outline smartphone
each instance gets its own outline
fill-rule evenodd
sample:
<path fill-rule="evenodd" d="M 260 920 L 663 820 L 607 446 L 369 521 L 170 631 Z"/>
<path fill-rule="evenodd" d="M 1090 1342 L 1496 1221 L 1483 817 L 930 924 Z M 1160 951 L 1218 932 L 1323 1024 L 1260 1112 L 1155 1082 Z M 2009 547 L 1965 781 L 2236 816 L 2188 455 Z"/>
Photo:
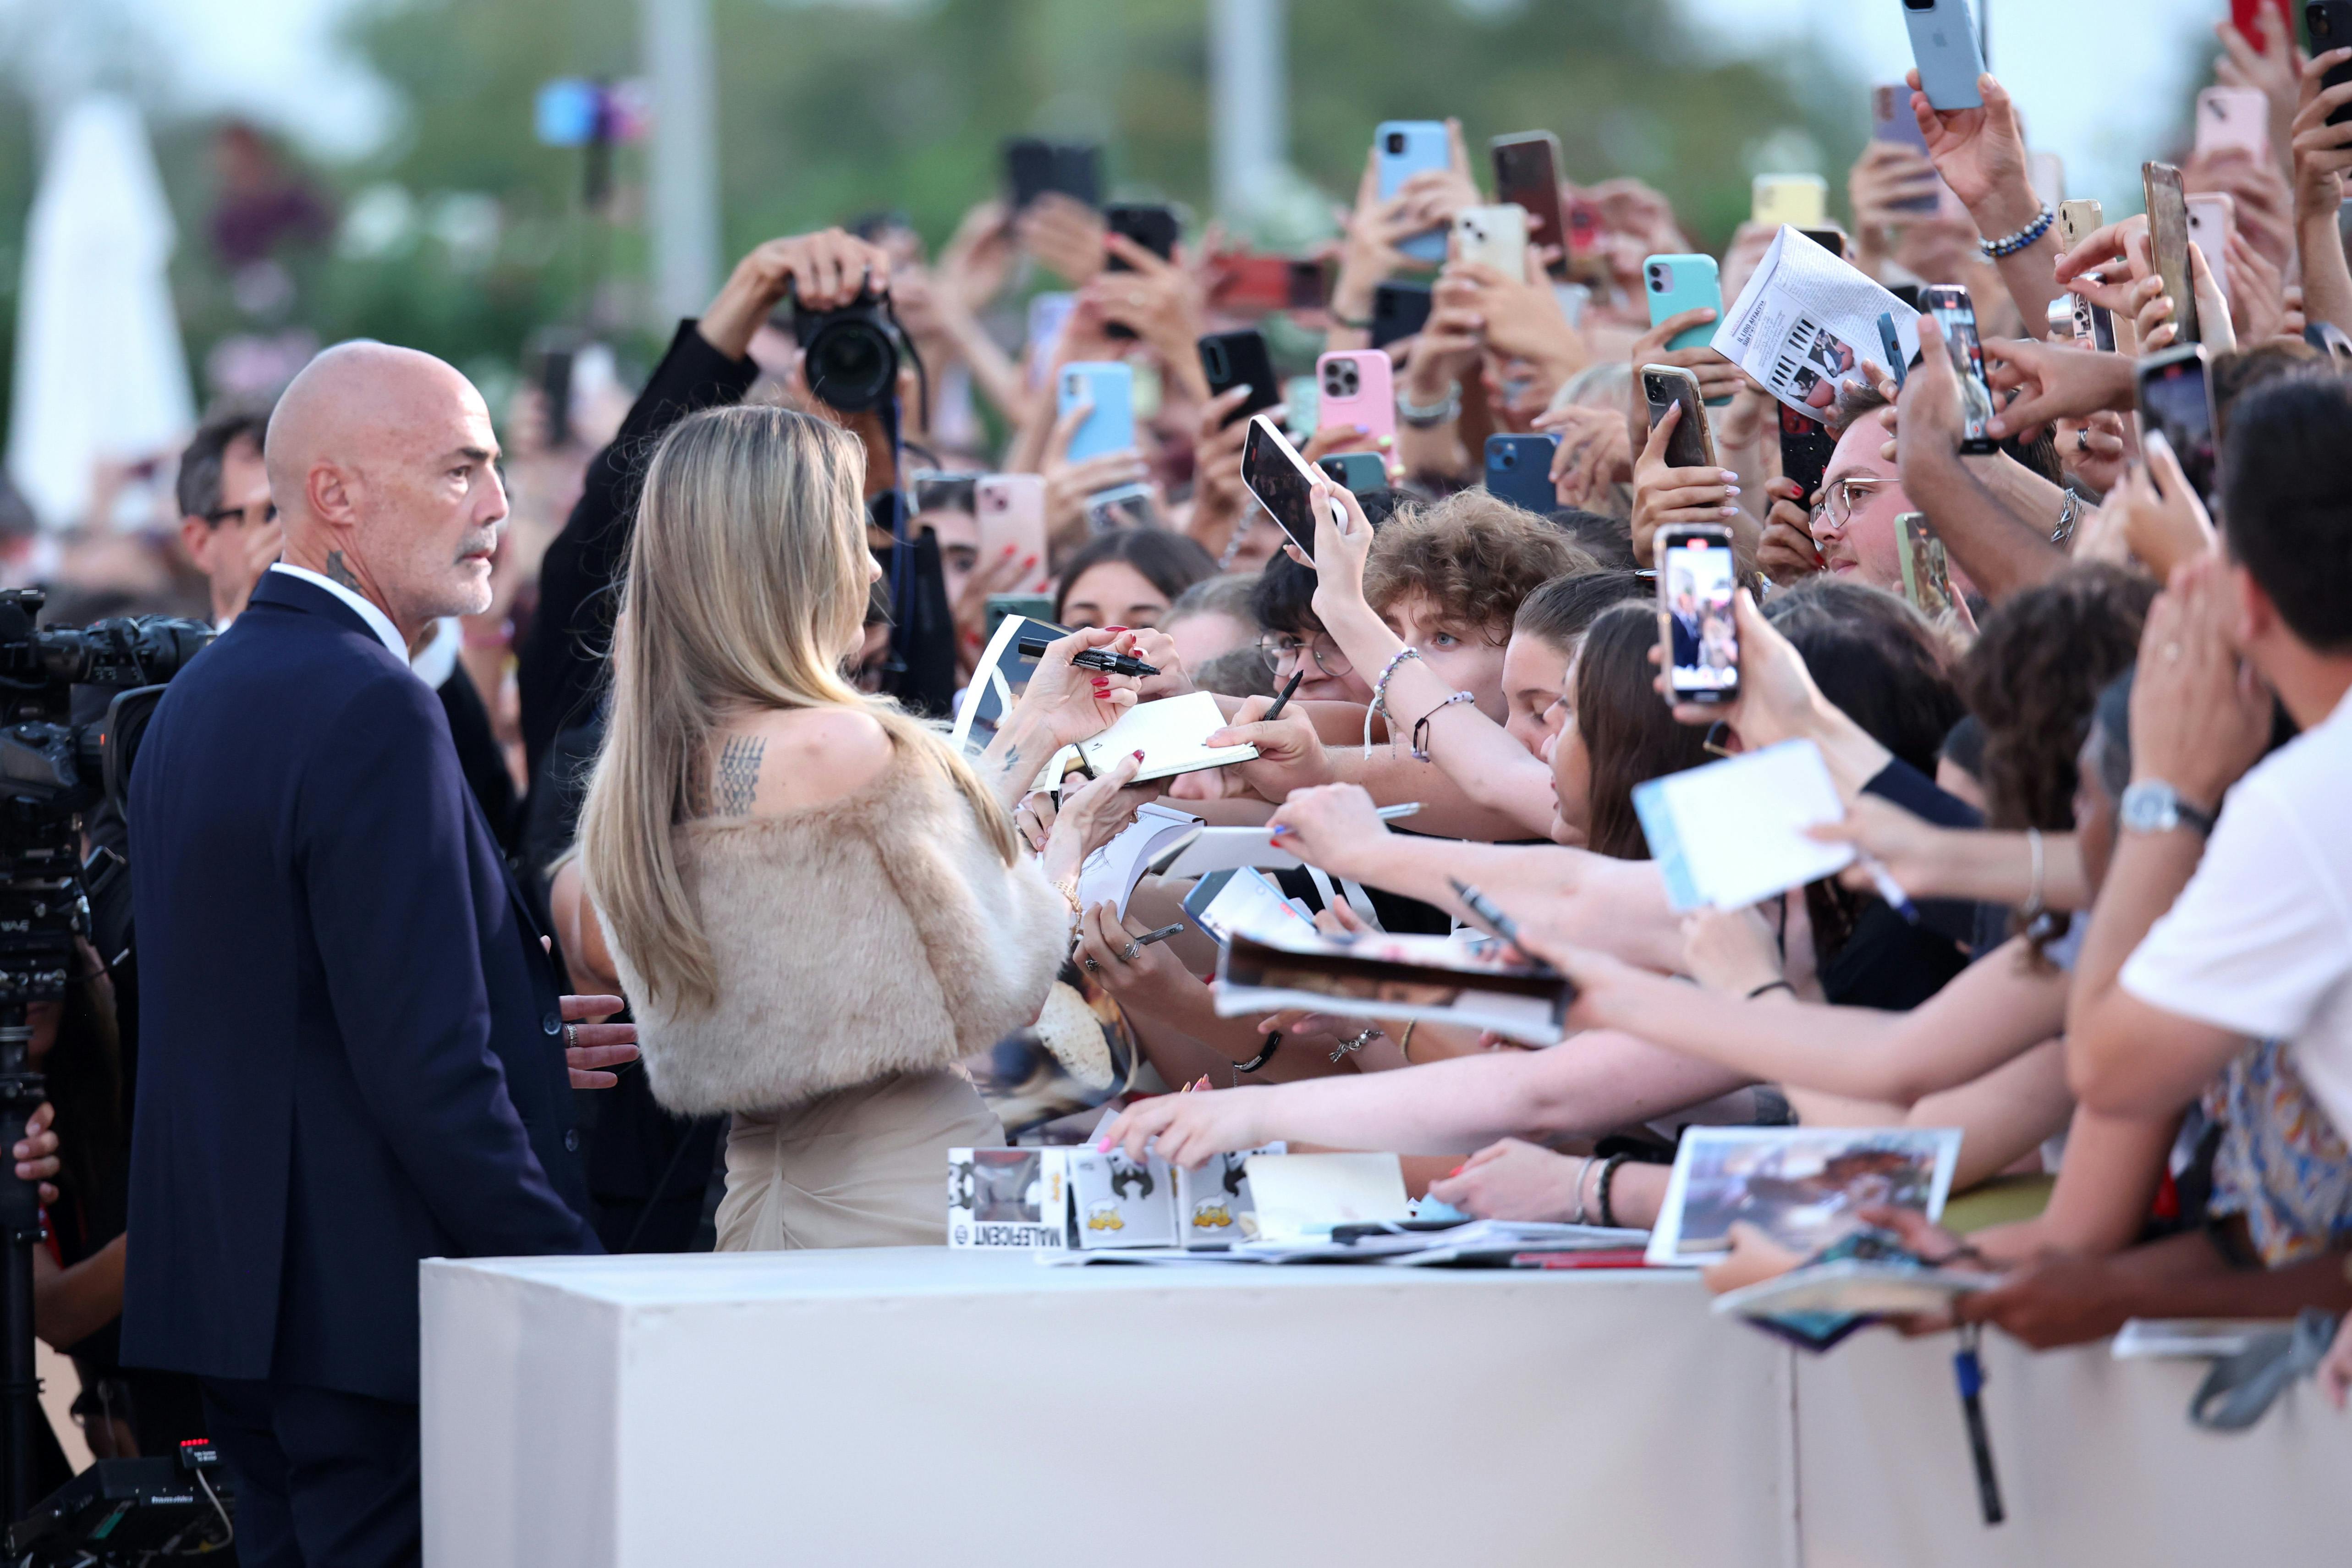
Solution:
<path fill-rule="evenodd" d="M 1328 306 L 1328 283 L 1325 264 L 1313 258 L 1231 254 L 1210 258 L 1209 298 L 1217 309 L 1242 314 L 1318 310 Z"/>
<path fill-rule="evenodd" d="M 1394 437 L 1396 417 L 1391 359 L 1381 350 L 1327 353 L 1317 361 L 1316 378 L 1320 392 L 1316 428 L 1341 426 L 1361 426 L 1371 438 Z"/>
<path fill-rule="evenodd" d="M 1315 523 L 1311 488 L 1317 479 L 1289 441 L 1265 415 L 1252 416 L 1243 452 L 1242 477 L 1245 487 L 1294 543 L 1312 558 L 1315 542 Z"/>
<path fill-rule="evenodd" d="M 1598 204 L 1587 197 L 1574 197 L 1567 204 L 1567 217 L 1569 238 L 1569 279 L 1595 285 L 1608 281 L 1609 265 L 1601 250 L 1607 228 Z"/>
<path fill-rule="evenodd" d="M 1958 600 L 1949 582 L 1948 559 L 1945 546 L 1924 512 L 1898 513 L 1894 523 L 1902 596 L 1932 620 L 1951 612 Z"/>
<path fill-rule="evenodd" d="M 1109 453 L 1133 451 L 1137 447 L 1133 409 L 1133 372 L 1127 363 L 1113 362 L 1080 362 L 1065 365 L 1057 390 L 1057 416 L 1066 416 L 1075 405 L 1091 401 L 1092 408 L 1074 433 L 1066 456 L 1074 462 Z"/>
<path fill-rule="evenodd" d="M 1454 255 L 1457 260 L 1479 263 L 1492 268 L 1512 281 L 1527 283 L 1528 214 L 1515 204 L 1464 208 L 1456 214 L 1454 228 Z"/>
<path fill-rule="evenodd" d="M 1381 200 L 1391 199 L 1412 175 L 1427 171 L 1444 171 L 1451 167 L 1451 152 L 1446 126 L 1441 121 L 1384 121 L 1375 131 L 1377 191 Z M 1397 247 L 1406 255 L 1433 265 L 1444 260 L 1445 235 L 1434 229 L 1407 238 Z"/>
<path fill-rule="evenodd" d="M 2232 23 L 2245 40 L 2260 47 L 2263 39 L 2257 22 L 2258 13 L 2266 6 L 2277 12 L 2284 28 L 2284 35 L 2291 45 L 2297 40 L 2290 0 L 2231 0 Z M 2325 52 L 2315 47 L 2313 53 Z"/>
<path fill-rule="evenodd" d="M 1751 196 L 1751 222 L 1774 227 L 1785 226 L 1802 229 L 1820 227 L 1827 219 L 1828 181 L 1817 174 L 1759 174 L 1753 178 Z"/>
<path fill-rule="evenodd" d="M 2269 108 L 2266 95 L 2259 89 L 2212 86 L 2199 92 L 2196 99 L 2194 151 L 2200 155 L 2232 150 L 2242 151 L 2259 163 L 2270 157 Z"/>
<path fill-rule="evenodd" d="M 1723 705 L 1736 700 L 1738 693 L 1738 651 L 1734 606 L 1737 576 L 1731 530 L 1726 525 L 1674 523 L 1660 527 L 1655 536 L 1660 637 L 1668 670 L 1670 701 Z"/>
<path fill-rule="evenodd" d="M 1164 260 L 1171 260 L 1180 227 L 1175 211 L 1162 204 L 1110 203 L 1102 209 L 1106 230 L 1124 237 Z M 1118 271 L 1132 269 L 1115 254 L 1106 261 L 1106 270 Z"/>
<path fill-rule="evenodd" d="M 2115 352 L 2116 342 L 2112 314 L 2105 307 L 2095 305 L 2080 294 L 2070 295 L 2073 301 L 2073 323 L 2074 341 L 2101 352 Z M 2104 225 L 2103 204 L 2094 199 L 2077 199 L 2058 204 L 2057 224 L 2063 250 L 2072 251 Z"/>
<path fill-rule="evenodd" d="M 1494 434 L 1486 439 L 1484 488 L 1493 495 L 1528 511 L 1543 517 L 1560 509 L 1550 471 L 1559 437 L 1546 434 Z"/>
<path fill-rule="evenodd" d="M 1054 601 L 1051 594 L 1002 594 L 988 595 L 985 602 L 983 639 L 992 641 L 1003 621 L 1009 616 L 1016 616 L 1027 620 L 1051 625 L 1054 613 Z"/>
<path fill-rule="evenodd" d="M 1048 192 L 1061 193 L 1091 206 L 1099 204 L 1099 149 L 1092 144 L 1055 143 L 1034 138 L 1015 138 L 1004 142 L 1003 152 L 1013 208 L 1017 212 Z"/>
<path fill-rule="evenodd" d="M 1517 205 L 1526 213 L 1528 240 L 1535 246 L 1556 248 L 1559 256 L 1549 268 L 1554 278 L 1568 278 L 1570 244 L 1567 217 L 1561 202 L 1560 153 L 1558 137 L 1547 130 L 1496 137 L 1490 143 L 1498 202 Z"/>
<path fill-rule="evenodd" d="M 1701 403 L 1696 377 L 1685 368 L 1651 364 L 1641 368 L 1641 386 L 1647 414 L 1647 426 L 1654 428 L 1672 407 L 1678 405 L 1684 409 L 1681 420 L 1668 440 L 1665 458 L 1672 468 L 1718 468 L 1710 426 Z"/>
<path fill-rule="evenodd" d="M 1009 547 L 1023 558 L 1034 557 L 1037 564 L 1021 582 L 1018 592 L 1035 595 L 1049 591 L 1052 582 L 1045 516 L 1045 483 L 1041 474 L 988 474 L 978 477 L 973 490 L 982 560 L 992 560 Z"/>
<path fill-rule="evenodd" d="M 1881 312 L 1876 322 L 1885 364 L 1899 392 L 1907 380 L 1907 360 L 1903 352 L 1898 330 L 1892 312 Z"/>
<path fill-rule="evenodd" d="M 572 397 L 575 355 L 572 346 L 551 343 L 541 350 L 538 356 L 537 377 L 544 408 L 543 442 L 551 450 L 569 446 L 572 438 Z"/>
<path fill-rule="evenodd" d="M 2309 52 L 2315 56 L 2352 43 L 2352 0 L 2315 0 L 2305 5 L 2305 19 L 2309 36 Z M 2322 79 L 2323 90 L 2352 80 L 2352 60 L 2330 68 Z M 2326 123 L 2333 125 L 2352 121 L 2352 102 L 2339 107 L 2331 113 Z"/>
<path fill-rule="evenodd" d="M 1427 283 L 1385 282 L 1376 286 L 1371 316 L 1371 347 L 1383 350 L 1391 343 L 1416 335 L 1425 324 L 1433 306 L 1433 289 Z"/>
<path fill-rule="evenodd" d="M 1318 459 L 1317 466 L 1331 479 L 1359 496 L 1388 488 L 1390 481 L 1385 459 L 1377 453 L 1340 453 Z"/>
<path fill-rule="evenodd" d="M 1967 289 L 1959 285 L 1930 285 L 1922 289 L 1922 307 L 1934 317 L 1942 331 L 1961 384 L 1963 437 L 1958 450 L 1965 454 L 1982 455 L 1997 450 L 1998 444 L 1986 430 L 1995 414 L 1985 370 L 1972 301 Z"/>
<path fill-rule="evenodd" d="M 1946 113 L 1983 107 L 1977 81 L 1985 73 L 1975 17 L 1966 0 L 1902 0 L 1914 58 L 1927 99 L 1936 110 Z"/>
<path fill-rule="evenodd" d="M 2144 191 L 2153 260 L 2166 294 L 2174 301 L 2174 319 L 2179 330 L 2175 343 L 2191 343 L 2202 341 L 2188 258 L 2189 220 L 2181 174 L 2176 166 L 2152 162 L 2143 164 Z"/>
<path fill-rule="evenodd" d="M 1717 261 L 1705 255 L 1652 255 L 1644 260 L 1643 270 L 1650 321 L 1653 327 L 1679 313 L 1696 309 L 1714 310 L 1717 320 L 1686 329 L 1669 340 L 1664 346 L 1669 352 L 1709 344 L 1720 321 L 1722 302 Z"/>
<path fill-rule="evenodd" d="M 2235 226 L 2234 197 L 2226 193 L 2208 193 L 2186 196 L 2189 238 L 2200 251 L 2224 300 L 2231 299 L 2226 244 Z"/>
<path fill-rule="evenodd" d="M 1281 402 L 1281 381 L 1275 370 L 1264 335 L 1254 328 L 1202 336 L 1197 345 L 1204 376 L 1213 396 L 1222 395 L 1237 386 L 1247 385 L 1251 390 L 1239 406 L 1223 419 L 1223 427 L 1276 405 Z"/>
<path fill-rule="evenodd" d="M 1831 225 L 1829 226 L 1800 228 L 1800 232 L 1807 238 L 1841 259 L 1851 262 L 1853 258 L 1850 237 L 1843 228 Z"/>
<path fill-rule="evenodd" d="M 1837 443 L 1823 423 L 1805 416 L 1778 400 L 1781 470 L 1783 477 L 1799 483 L 1807 506 L 1818 496 L 1825 472 Z"/>
<path fill-rule="evenodd" d="M 1058 352 L 1061 338 L 1076 304 L 1076 294 L 1066 291 L 1045 291 L 1031 297 L 1026 312 L 1025 348 L 1032 389 L 1040 389 Z"/>
<path fill-rule="evenodd" d="M 2207 352 L 2198 343 L 2154 353 L 2141 361 L 2137 372 L 2139 409 L 2146 427 L 2160 431 L 2171 446 L 2186 477 L 2202 500 L 2212 493 L 2217 466 L 2216 428 Z"/>

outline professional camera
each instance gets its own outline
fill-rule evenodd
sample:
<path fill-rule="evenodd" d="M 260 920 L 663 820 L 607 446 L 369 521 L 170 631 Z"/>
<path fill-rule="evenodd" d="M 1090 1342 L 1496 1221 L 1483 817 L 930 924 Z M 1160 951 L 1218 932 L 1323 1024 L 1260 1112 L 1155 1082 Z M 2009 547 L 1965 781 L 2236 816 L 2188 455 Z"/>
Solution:
<path fill-rule="evenodd" d="M 804 376 L 812 394 L 821 402 L 845 414 L 877 410 L 895 395 L 901 360 L 910 351 L 887 295 L 866 288 L 849 304 L 829 310 L 806 310 L 793 299 L 793 331 L 804 353 Z"/>
<path fill-rule="evenodd" d="M 82 629 L 36 629 L 46 597 L 37 590 L 0 591 L 0 1146 L 13 1146 L 46 1092 L 40 1077 L 29 1071 L 29 1005 L 65 998 L 77 941 L 91 930 L 81 855 L 83 814 L 110 803 L 119 814 L 126 801 L 133 756 L 165 683 L 213 639 L 211 627 L 163 616 L 107 620 Z M 16 1534 L 34 1510 L 34 1424 L 40 1420 L 33 1350 L 32 1251 L 42 1237 L 35 1184 L 0 1177 L 0 1434 L 5 1440 L 5 1496 L 12 1562 L 26 1549 Z M 100 716 L 76 723 L 76 688 L 112 692 Z M 82 1562 L 113 1561 L 106 1550 L 77 1548 Z"/>

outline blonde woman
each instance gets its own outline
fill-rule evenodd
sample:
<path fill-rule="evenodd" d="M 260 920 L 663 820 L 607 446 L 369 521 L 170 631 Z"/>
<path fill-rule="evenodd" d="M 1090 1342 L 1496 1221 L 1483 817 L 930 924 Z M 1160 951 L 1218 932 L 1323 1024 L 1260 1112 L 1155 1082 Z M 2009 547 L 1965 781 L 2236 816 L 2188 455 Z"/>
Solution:
<path fill-rule="evenodd" d="M 581 817 L 581 858 L 597 932 L 635 1011 L 651 1089 L 678 1113 L 733 1112 L 717 1245 L 723 1250 L 941 1243 L 946 1148 L 1003 1143 L 1003 1129 L 952 1062 L 1034 1021 L 1066 948 L 1071 902 L 1018 847 L 1010 802 L 1055 745 L 1099 731 L 1134 695 L 1122 682 L 1083 684 L 1068 656 L 1115 637 L 1083 633 L 1057 642 L 982 767 L 1000 783 L 993 790 L 933 729 L 845 681 L 877 566 L 864 542 L 863 452 L 856 438 L 824 422 L 775 407 L 705 410 L 667 435 L 646 470 L 615 642 L 611 720 Z M 1079 845 L 1048 844 L 1047 866 L 1075 865 Z"/>

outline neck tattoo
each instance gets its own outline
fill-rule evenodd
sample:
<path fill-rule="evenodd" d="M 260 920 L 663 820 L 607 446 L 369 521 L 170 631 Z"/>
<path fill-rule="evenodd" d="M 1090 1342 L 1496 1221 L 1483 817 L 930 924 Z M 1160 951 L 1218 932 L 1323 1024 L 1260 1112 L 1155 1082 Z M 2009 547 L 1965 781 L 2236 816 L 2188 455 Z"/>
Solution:
<path fill-rule="evenodd" d="M 327 556 L 325 574 L 330 580 L 354 592 L 363 592 L 360 579 L 348 567 L 342 551 L 331 551 Z"/>

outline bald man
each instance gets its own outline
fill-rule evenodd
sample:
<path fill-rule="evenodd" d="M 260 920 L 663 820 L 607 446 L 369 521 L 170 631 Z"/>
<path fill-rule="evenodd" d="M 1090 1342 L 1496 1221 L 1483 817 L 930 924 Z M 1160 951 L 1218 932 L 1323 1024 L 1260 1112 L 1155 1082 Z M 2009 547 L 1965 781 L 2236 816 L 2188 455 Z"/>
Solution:
<path fill-rule="evenodd" d="M 607 1068 L 635 1056 L 631 1027 L 566 1024 L 617 1010 L 618 998 L 562 996 L 551 960 L 462 776 L 438 698 L 410 671 L 406 648 L 431 620 L 488 608 L 491 556 L 507 514 L 491 423 L 480 395 L 454 368 L 415 351 L 354 342 L 324 352 L 293 381 L 271 416 L 263 454 L 286 547 L 229 631 L 174 681 L 144 739 L 130 810 L 142 1016 L 122 1336 L 125 1361 L 195 1374 L 238 1494 L 237 1549 L 247 1568 L 360 1568 L 419 1563 L 417 1262 L 424 1258 L 594 1252 L 570 1089 L 612 1083 Z"/>

